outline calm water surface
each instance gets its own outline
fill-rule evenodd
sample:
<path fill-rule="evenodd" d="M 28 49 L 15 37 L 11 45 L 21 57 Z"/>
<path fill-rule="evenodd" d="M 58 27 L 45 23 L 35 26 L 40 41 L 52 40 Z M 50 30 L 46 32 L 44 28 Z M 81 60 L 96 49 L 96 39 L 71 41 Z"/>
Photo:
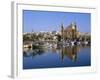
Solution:
<path fill-rule="evenodd" d="M 68 46 L 70 47 L 66 47 L 58 48 L 60 47 L 56 48 L 47 48 L 35 50 L 29 49 L 27 49 L 27 52 L 23 52 L 23 69 L 29 69 L 44 68 L 49 68 L 64 67 L 71 67 L 86 66 L 90 66 L 91 64 L 91 50 L 90 46 L 83 46 L 85 47 L 79 46 Z"/>

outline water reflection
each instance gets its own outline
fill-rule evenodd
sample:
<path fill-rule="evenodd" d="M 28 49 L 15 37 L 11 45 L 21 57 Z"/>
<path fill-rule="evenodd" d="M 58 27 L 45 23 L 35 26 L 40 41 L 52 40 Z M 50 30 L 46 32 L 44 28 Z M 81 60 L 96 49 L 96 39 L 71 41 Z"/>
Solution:
<path fill-rule="evenodd" d="M 90 66 L 91 64 L 90 46 L 60 46 L 56 45 L 58 46 L 54 46 L 47 48 L 49 47 L 35 48 L 36 49 L 28 48 L 24 48 L 23 51 L 23 69 L 27 69 L 40 68 L 45 68 L 60 67 L 65 67 L 80 66 Z"/>
<path fill-rule="evenodd" d="M 44 54 L 45 50 L 44 52 L 44 49 L 34 49 L 34 50 L 30 48 L 25 48 L 23 54 L 24 57 L 31 57 L 29 56 L 35 57 L 36 55 L 40 55 Z"/>
<path fill-rule="evenodd" d="M 61 58 L 63 62 L 64 58 L 64 57 L 68 57 L 70 60 L 75 61 L 76 61 L 77 57 L 77 53 L 79 49 L 78 48 L 77 46 L 71 46 L 67 47 L 63 47 L 61 50 Z"/>
<path fill-rule="evenodd" d="M 36 49 L 28 48 L 24 48 L 23 56 L 26 57 L 33 57 L 34 58 L 37 54 L 38 56 L 43 54 L 47 54 L 50 49 L 51 53 L 51 54 L 55 54 L 59 53 L 60 56 L 63 63 L 64 58 L 66 58 L 66 57 L 70 59 L 72 61 L 76 61 L 77 59 L 77 53 L 79 52 L 80 48 L 80 46 L 70 46 L 62 47 L 56 46 L 58 47 L 46 48 Z"/>

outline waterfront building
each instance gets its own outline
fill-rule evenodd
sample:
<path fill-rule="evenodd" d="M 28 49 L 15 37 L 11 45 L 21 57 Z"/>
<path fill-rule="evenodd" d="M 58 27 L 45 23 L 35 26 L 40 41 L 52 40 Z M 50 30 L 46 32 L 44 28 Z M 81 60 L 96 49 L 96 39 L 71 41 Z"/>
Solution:
<path fill-rule="evenodd" d="M 74 40 L 77 39 L 79 35 L 79 31 L 77 29 L 76 23 L 71 23 L 69 26 L 64 28 L 63 23 L 61 26 L 61 36 L 63 40 L 68 40 L 66 39 L 70 40 Z"/>

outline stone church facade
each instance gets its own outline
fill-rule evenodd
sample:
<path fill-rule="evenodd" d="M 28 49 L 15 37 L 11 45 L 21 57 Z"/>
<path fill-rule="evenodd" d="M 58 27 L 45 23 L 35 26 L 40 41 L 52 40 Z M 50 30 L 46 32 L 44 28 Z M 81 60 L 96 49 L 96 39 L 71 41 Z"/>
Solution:
<path fill-rule="evenodd" d="M 78 32 L 76 23 L 72 23 L 67 27 L 65 29 L 62 23 L 61 28 L 61 38 L 64 40 L 73 40 L 77 39 L 79 35 L 79 30 Z"/>

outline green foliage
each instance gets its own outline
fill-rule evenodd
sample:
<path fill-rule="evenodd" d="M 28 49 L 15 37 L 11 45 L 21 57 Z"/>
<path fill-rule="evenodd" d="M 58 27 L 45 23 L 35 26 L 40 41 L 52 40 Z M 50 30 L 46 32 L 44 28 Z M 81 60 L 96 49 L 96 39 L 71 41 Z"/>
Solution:
<path fill-rule="evenodd" d="M 58 34 L 57 36 L 57 40 L 60 41 L 61 41 L 61 35 Z"/>

